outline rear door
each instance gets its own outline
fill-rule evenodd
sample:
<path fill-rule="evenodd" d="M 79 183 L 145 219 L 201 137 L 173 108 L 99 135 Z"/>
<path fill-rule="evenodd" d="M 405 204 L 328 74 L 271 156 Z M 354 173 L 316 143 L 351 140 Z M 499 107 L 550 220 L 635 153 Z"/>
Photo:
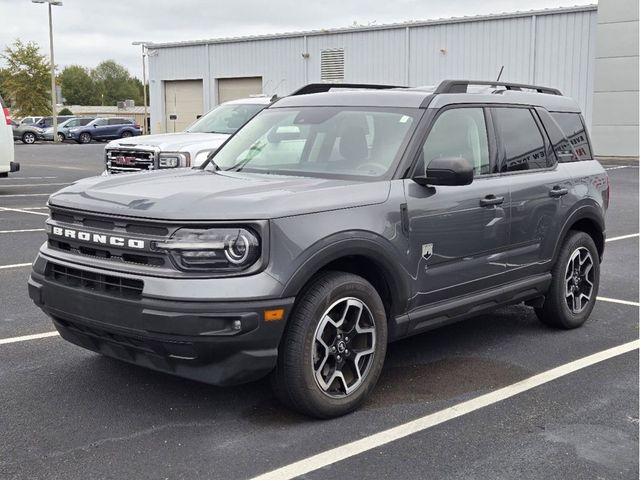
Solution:
<path fill-rule="evenodd" d="M 458 107 L 442 111 L 436 117 L 423 145 L 415 171 L 423 172 L 425 164 L 438 157 L 464 157 L 474 166 L 474 181 L 468 186 L 422 186 L 409 179 L 405 180 L 405 189 L 411 246 L 410 263 L 415 269 L 411 273 L 416 280 L 416 290 L 410 302 L 410 309 L 416 309 L 432 303 L 465 295 L 496 286 L 503 282 L 509 231 L 509 217 L 508 213 L 509 195 L 508 187 L 497 173 L 494 138 L 483 107 Z"/>
<path fill-rule="evenodd" d="M 108 131 L 109 127 L 108 123 L 108 119 L 104 118 L 99 118 L 101 119 L 96 119 L 91 128 L 90 132 L 94 138 L 106 138 Z"/>
<path fill-rule="evenodd" d="M 509 279 L 516 279 L 547 271 L 552 258 L 556 242 L 562 228 L 561 220 L 568 207 L 567 196 L 571 187 L 571 181 L 566 169 L 559 165 L 551 143 L 536 111 L 526 107 L 496 107 L 491 109 L 491 115 L 498 140 L 499 169 L 506 185 L 510 188 L 510 208 L 511 220 L 509 254 L 507 267 Z"/>

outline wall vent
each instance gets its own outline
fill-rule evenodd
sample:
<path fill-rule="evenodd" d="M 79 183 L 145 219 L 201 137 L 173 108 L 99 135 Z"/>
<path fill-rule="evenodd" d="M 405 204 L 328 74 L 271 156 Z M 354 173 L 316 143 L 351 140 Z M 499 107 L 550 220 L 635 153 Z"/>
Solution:
<path fill-rule="evenodd" d="M 321 51 L 321 82 L 340 82 L 344 81 L 344 51 L 343 47 L 338 49 L 327 49 Z"/>

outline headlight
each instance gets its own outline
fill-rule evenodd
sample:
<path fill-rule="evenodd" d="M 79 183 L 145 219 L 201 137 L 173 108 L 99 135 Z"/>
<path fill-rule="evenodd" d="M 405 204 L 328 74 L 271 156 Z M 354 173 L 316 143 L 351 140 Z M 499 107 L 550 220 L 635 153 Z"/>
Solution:
<path fill-rule="evenodd" d="M 192 271 L 223 272 L 231 273 L 245 270 L 256 262 L 260 256 L 260 239 L 252 230 L 245 228 L 223 228 L 201 229 L 184 228 L 176 231 L 168 241 L 155 243 L 154 247 L 159 250 L 167 251 L 180 269 Z"/>
<path fill-rule="evenodd" d="M 161 152 L 159 156 L 159 168 L 169 168 L 188 167 L 191 165 L 189 153 L 174 152 L 176 153 Z"/>

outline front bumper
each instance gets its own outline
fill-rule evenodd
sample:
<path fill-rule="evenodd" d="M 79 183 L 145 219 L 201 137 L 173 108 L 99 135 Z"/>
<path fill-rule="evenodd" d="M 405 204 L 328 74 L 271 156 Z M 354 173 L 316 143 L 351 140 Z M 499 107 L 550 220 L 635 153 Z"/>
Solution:
<path fill-rule="evenodd" d="M 30 298 L 50 317 L 62 337 L 72 343 L 109 356 L 148 368 L 215 385 L 231 385 L 254 380 L 267 374 L 275 367 L 278 347 L 288 315 L 293 305 L 294 298 L 224 302 L 204 299 L 169 300 L 142 295 L 138 298 L 126 298 L 96 287 L 91 279 L 84 278 L 73 284 L 63 282 L 48 273 L 48 261 L 38 256 L 28 283 Z M 264 310 L 284 308 L 284 318 L 276 321 L 264 321 Z M 167 288 L 181 280 L 167 279 Z"/>

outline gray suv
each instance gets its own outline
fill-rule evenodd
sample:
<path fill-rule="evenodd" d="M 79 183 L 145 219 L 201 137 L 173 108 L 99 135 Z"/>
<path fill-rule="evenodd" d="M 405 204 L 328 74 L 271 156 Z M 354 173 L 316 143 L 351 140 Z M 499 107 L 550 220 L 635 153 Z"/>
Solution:
<path fill-rule="evenodd" d="M 50 316 L 63 338 L 80 346 L 145 367 L 217 385 L 237 384 L 271 374 L 276 394 L 289 406 L 311 416 L 329 418 L 352 411 L 372 392 L 383 366 L 387 343 L 509 304 L 529 304 L 544 324 L 569 330 L 587 321 L 596 300 L 605 235 L 604 216 L 609 197 L 608 175 L 592 155 L 588 136 L 577 104 L 554 89 L 512 83 L 445 81 L 435 88 L 407 88 L 367 85 L 309 85 L 267 107 L 231 137 L 201 167 L 81 180 L 49 198 L 48 240 L 40 249 L 29 280 L 29 296 Z"/>

